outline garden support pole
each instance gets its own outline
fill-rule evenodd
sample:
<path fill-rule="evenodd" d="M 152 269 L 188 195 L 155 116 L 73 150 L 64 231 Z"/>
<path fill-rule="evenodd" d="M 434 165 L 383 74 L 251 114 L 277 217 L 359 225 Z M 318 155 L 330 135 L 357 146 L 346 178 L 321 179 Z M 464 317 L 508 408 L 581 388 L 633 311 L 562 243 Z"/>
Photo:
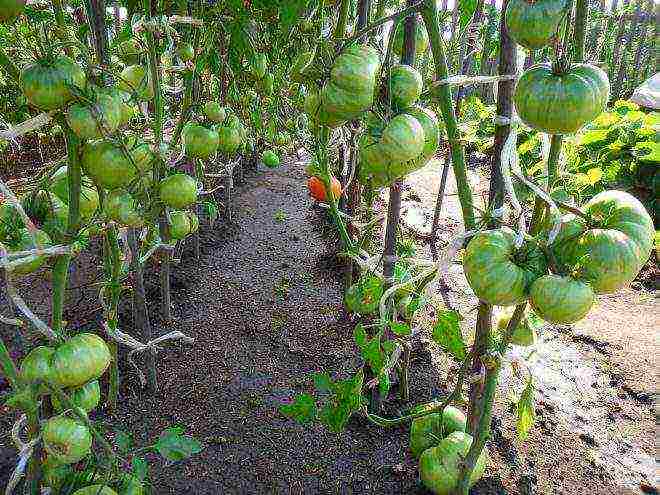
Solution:
<path fill-rule="evenodd" d="M 361 193 L 362 189 L 358 179 L 360 171 L 359 152 L 355 147 L 351 147 L 348 154 L 349 158 L 348 177 L 353 169 L 353 180 L 348 184 L 348 188 L 345 193 L 346 207 L 346 213 L 353 216 L 358 209 L 362 198 Z M 371 0 L 359 0 L 357 20 L 355 31 L 363 29 L 368 23 L 370 15 L 371 5 Z M 345 275 L 345 284 L 347 287 L 352 284 L 355 277 L 355 264 L 352 260 L 348 260 Z M 350 142 L 354 144 L 356 137 L 356 131 L 351 130 L 351 137 Z M 349 234 L 353 235 L 355 229 L 349 224 Z"/>
<path fill-rule="evenodd" d="M 105 318 L 111 331 L 115 331 L 118 326 L 118 308 L 121 290 L 119 279 L 121 268 L 121 261 L 119 251 L 117 226 L 112 222 L 104 232 L 103 245 L 104 268 L 106 280 L 107 294 Z M 92 27 L 94 38 L 96 58 L 99 65 L 105 68 L 109 67 L 107 30 L 105 22 L 105 0 L 86 0 L 85 4 L 87 17 Z M 111 354 L 111 362 L 108 377 L 108 389 L 107 404 L 109 411 L 114 411 L 117 405 L 119 384 L 118 343 L 111 338 L 107 343 Z M 104 190 L 99 189 L 99 196 L 102 206 L 105 199 Z M 107 86 L 110 82 L 105 71 L 102 78 Z"/>
<path fill-rule="evenodd" d="M 588 21 L 589 5 L 589 0 L 575 0 L 575 9 L 576 13 L 575 17 L 574 30 L 573 60 L 578 61 L 584 60 L 585 56 L 585 51 L 586 33 Z"/>
<path fill-rule="evenodd" d="M 457 495 L 468 495 L 469 481 L 476 461 L 481 453 L 489 432 L 494 397 L 499 369 L 499 364 L 489 368 L 484 359 L 492 345 L 492 306 L 480 300 L 472 352 L 473 357 L 471 368 L 472 375 L 481 378 L 473 381 L 470 388 L 467 429 L 473 438 L 473 443 L 462 468 Z M 489 195 L 489 209 L 498 208 L 503 204 L 503 179 L 501 173 L 501 158 L 502 150 L 511 130 L 510 120 L 513 114 L 513 96 L 515 81 L 511 80 L 500 81 L 497 94 L 497 115 L 504 119 L 496 127 L 490 168 L 491 176 Z M 516 44 L 509 36 L 504 16 L 500 18 L 500 51 L 498 67 L 498 75 L 515 74 L 517 69 Z M 505 0 L 502 7 L 504 12 L 509 1 Z"/>
<path fill-rule="evenodd" d="M 452 165 L 455 177 L 466 230 L 474 229 L 476 225 L 472 194 L 468 180 L 463 147 L 461 143 L 455 114 L 452 102 L 451 90 L 449 84 L 440 84 L 436 90 L 435 97 L 438 101 L 446 128 L 451 154 Z M 448 77 L 448 70 L 445 49 L 439 27 L 437 5 L 435 0 L 427 0 L 421 12 L 429 37 L 435 65 L 436 79 L 443 80 Z"/>
<path fill-rule="evenodd" d="M 626 76 L 626 72 L 628 57 L 633 51 L 634 42 L 637 37 L 640 16 L 642 15 L 641 4 L 641 0 L 638 0 L 635 11 L 632 15 L 625 45 L 620 57 L 620 60 L 613 60 L 614 63 L 618 62 L 617 67 L 616 79 L 613 85 L 611 97 L 614 102 L 621 97 L 623 81 Z"/>
<path fill-rule="evenodd" d="M 460 73 L 467 75 L 471 75 L 478 37 L 482 23 L 484 4 L 484 0 L 478 0 L 473 15 L 467 25 L 465 39 L 461 47 L 459 59 Z M 467 90 L 467 86 L 460 86 L 457 91 L 456 96 L 456 100 L 455 111 L 457 115 L 460 115 L 461 100 L 465 97 Z"/>
<path fill-rule="evenodd" d="M 153 128 L 156 156 L 153 165 L 154 184 L 158 184 L 163 175 L 164 164 L 161 157 L 161 145 L 163 141 L 163 115 L 164 111 L 160 61 L 157 54 L 156 39 L 153 31 L 145 30 L 145 36 L 148 47 L 148 59 L 150 74 L 154 92 L 154 109 Z M 168 323 L 171 319 L 170 266 L 170 252 L 162 249 L 161 254 L 160 278 L 161 286 L 161 311 L 164 322 Z M 142 276 L 142 269 L 139 259 L 139 246 L 135 237 L 135 231 L 132 229 L 134 256 L 138 256 L 136 266 L 140 272 L 135 274 L 136 283 L 142 286 L 138 293 L 142 301 L 138 311 L 144 311 L 143 322 L 146 340 L 150 340 L 152 336 L 152 329 L 148 318 Z M 147 353 L 147 390 L 154 394 L 157 387 L 155 362 L 156 352 L 152 347 Z M 169 239 L 169 229 L 163 210 L 159 215 L 159 227 L 161 238 L 166 241 Z M 158 0 L 144 0 L 144 9 L 149 12 L 150 16 L 155 17 L 158 11 Z M 137 284 L 134 290 L 138 290 Z"/>
<path fill-rule="evenodd" d="M 152 340 L 153 336 L 148 311 L 146 304 L 146 297 L 144 284 L 143 267 L 140 261 L 140 251 L 135 228 L 128 229 L 128 242 L 131 253 L 131 270 L 133 278 L 133 295 L 134 313 L 136 317 L 135 326 L 141 330 L 141 337 L 144 343 Z M 147 390 L 152 393 L 156 391 L 155 352 L 150 350 L 147 354 Z"/>
<path fill-rule="evenodd" d="M 98 62 L 102 68 L 107 69 L 109 64 L 108 49 L 108 31 L 106 27 L 105 20 L 106 5 L 105 0 L 85 0 L 85 4 L 88 20 L 92 28 L 94 46 Z"/>
<path fill-rule="evenodd" d="M 383 273 L 386 287 L 390 287 L 395 284 L 393 277 L 396 260 L 396 238 L 400 219 L 401 195 L 403 182 L 400 178 L 389 188 L 389 196 L 383 256 Z M 404 22 L 403 51 L 400 64 L 414 66 L 415 58 L 415 32 L 417 28 L 417 16 L 413 14 L 407 17 Z M 378 388 L 373 388 L 372 393 L 372 408 L 379 413 L 382 408 L 382 398 Z M 402 374 L 406 373 L 407 363 L 403 362 L 402 367 Z M 401 395 L 405 398 L 408 394 L 408 390 L 402 390 Z M 400 384 L 405 387 L 408 379 L 403 379 Z M 408 6 L 414 5 L 414 0 L 408 0 Z"/>
<path fill-rule="evenodd" d="M 389 286 L 393 284 L 391 279 L 393 275 L 396 255 L 396 236 L 400 217 L 401 197 L 402 180 L 398 180 L 389 188 L 389 198 L 385 239 L 383 270 L 383 274 L 387 285 Z M 415 59 L 415 31 L 417 28 L 417 19 L 415 15 L 411 15 L 405 19 L 404 29 L 403 55 L 401 59 L 401 64 L 413 66 Z M 415 2 L 408 0 L 409 5 Z"/>

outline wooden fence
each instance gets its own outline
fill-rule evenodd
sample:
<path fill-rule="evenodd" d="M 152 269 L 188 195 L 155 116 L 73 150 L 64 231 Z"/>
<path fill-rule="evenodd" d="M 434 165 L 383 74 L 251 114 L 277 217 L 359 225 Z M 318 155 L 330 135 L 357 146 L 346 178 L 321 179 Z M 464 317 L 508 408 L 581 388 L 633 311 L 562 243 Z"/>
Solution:
<path fill-rule="evenodd" d="M 658 7 L 653 0 L 613 0 L 608 6 L 605 0 L 591 0 L 585 56 L 586 60 L 599 66 L 607 72 L 611 83 L 611 101 L 629 97 L 637 86 L 659 70 L 657 46 L 658 38 Z M 446 35 L 452 73 L 491 75 L 496 72 L 498 52 L 498 29 L 501 13 L 494 0 L 478 0 L 474 14 L 466 26 L 460 26 L 460 13 L 458 9 L 444 10 Z M 547 48 L 528 54 L 525 66 L 550 59 L 550 52 Z M 491 86 L 476 89 L 486 101 L 493 102 L 493 95 Z"/>

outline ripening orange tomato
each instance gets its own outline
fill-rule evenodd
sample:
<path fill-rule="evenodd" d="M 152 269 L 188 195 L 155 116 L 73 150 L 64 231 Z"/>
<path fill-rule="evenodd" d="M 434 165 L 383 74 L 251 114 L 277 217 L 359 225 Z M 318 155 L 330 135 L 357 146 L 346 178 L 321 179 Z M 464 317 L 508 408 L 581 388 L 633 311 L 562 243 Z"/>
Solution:
<path fill-rule="evenodd" d="M 326 200 L 325 188 L 322 180 L 315 176 L 313 176 L 308 179 L 308 189 L 311 196 L 315 199 L 321 202 L 325 202 Z M 331 186 L 333 194 L 335 199 L 340 197 L 342 193 L 341 185 L 339 181 L 333 176 L 331 178 Z"/>

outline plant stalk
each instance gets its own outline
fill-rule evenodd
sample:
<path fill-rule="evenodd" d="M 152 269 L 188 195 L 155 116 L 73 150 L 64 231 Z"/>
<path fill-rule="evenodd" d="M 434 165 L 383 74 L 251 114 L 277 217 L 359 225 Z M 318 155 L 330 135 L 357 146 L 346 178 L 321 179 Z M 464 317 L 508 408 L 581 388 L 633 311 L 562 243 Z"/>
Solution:
<path fill-rule="evenodd" d="M 452 103 L 451 90 L 449 84 L 441 84 L 436 90 L 435 98 L 437 98 L 446 127 L 448 139 L 452 157 L 452 165 L 454 172 L 466 230 L 473 230 L 476 225 L 472 194 L 468 180 L 464 151 L 460 138 L 456 117 Z M 435 0 L 426 0 L 421 13 L 428 32 L 435 65 L 436 76 L 439 81 L 448 78 L 447 61 L 444 44 L 439 26 L 437 5 Z"/>
<path fill-rule="evenodd" d="M 81 187 L 81 168 L 79 150 L 81 143 L 62 117 L 60 123 L 64 130 L 66 143 L 68 163 L 67 168 L 68 198 L 68 219 L 64 242 L 68 244 L 72 243 L 79 229 L 80 216 L 79 211 Z M 51 327 L 60 336 L 63 332 L 63 312 L 65 303 L 66 291 L 71 254 L 65 254 L 56 257 L 52 275 L 52 304 Z"/>

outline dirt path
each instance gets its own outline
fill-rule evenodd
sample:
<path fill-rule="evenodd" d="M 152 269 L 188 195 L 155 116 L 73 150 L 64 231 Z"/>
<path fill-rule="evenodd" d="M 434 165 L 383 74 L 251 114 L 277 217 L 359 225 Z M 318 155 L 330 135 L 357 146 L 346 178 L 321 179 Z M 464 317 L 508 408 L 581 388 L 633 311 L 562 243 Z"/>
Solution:
<path fill-rule="evenodd" d="M 236 225 L 221 224 L 202 232 L 202 260 L 194 260 L 189 250 L 174 271 L 174 321 L 166 330 L 180 330 L 197 339 L 193 346 L 177 346 L 159 354 L 159 391 L 153 399 L 144 397 L 128 367 L 120 412 L 109 424 L 133 433 L 140 442 L 149 442 L 166 426 L 181 424 L 204 443 L 206 449 L 193 459 L 173 465 L 153 463 L 154 494 L 424 494 L 417 481 L 416 465 L 407 452 L 407 427 L 384 431 L 355 419 L 341 436 L 318 427 L 304 428 L 280 416 L 276 409 L 281 400 L 312 387 L 309 373 L 326 369 L 344 378 L 360 364 L 351 337 L 352 325 L 342 310 L 340 272 L 333 254 L 337 247 L 322 235 L 330 230 L 307 198 L 303 166 L 288 164 L 277 170 L 250 174 L 236 192 Z M 531 360 L 526 358 L 538 381 L 538 424 L 525 444 L 517 444 L 509 394 L 520 385 L 507 369 L 493 425 L 492 459 L 484 478 L 472 491 L 479 494 L 596 494 L 639 493 L 640 482 L 651 485 L 655 440 L 653 410 L 657 347 L 657 317 L 657 301 L 647 299 L 647 305 L 637 306 L 625 295 L 607 302 L 577 331 L 544 329 Z M 411 371 L 412 401 L 423 401 L 442 393 L 447 364 L 431 343 L 414 358 Z M 404 205 L 425 213 L 416 217 L 426 223 L 438 171 L 432 167 L 413 179 L 414 194 L 406 193 Z M 476 304 L 457 265 L 450 275 L 451 295 L 468 317 L 464 329 L 470 328 L 470 307 Z M 16 455 L 3 436 L 0 441 L 0 486 Z M 444 222 L 449 232 L 459 226 L 455 197 L 449 196 Z M 156 277 L 149 281 L 152 301 L 157 301 Z M 406 406 L 395 401 L 389 404 L 391 414 Z M 627 308 L 627 317 L 616 324 L 614 316 Z M 607 320 L 608 332 L 597 330 Z M 5 414 L 3 429 L 11 423 Z"/>

